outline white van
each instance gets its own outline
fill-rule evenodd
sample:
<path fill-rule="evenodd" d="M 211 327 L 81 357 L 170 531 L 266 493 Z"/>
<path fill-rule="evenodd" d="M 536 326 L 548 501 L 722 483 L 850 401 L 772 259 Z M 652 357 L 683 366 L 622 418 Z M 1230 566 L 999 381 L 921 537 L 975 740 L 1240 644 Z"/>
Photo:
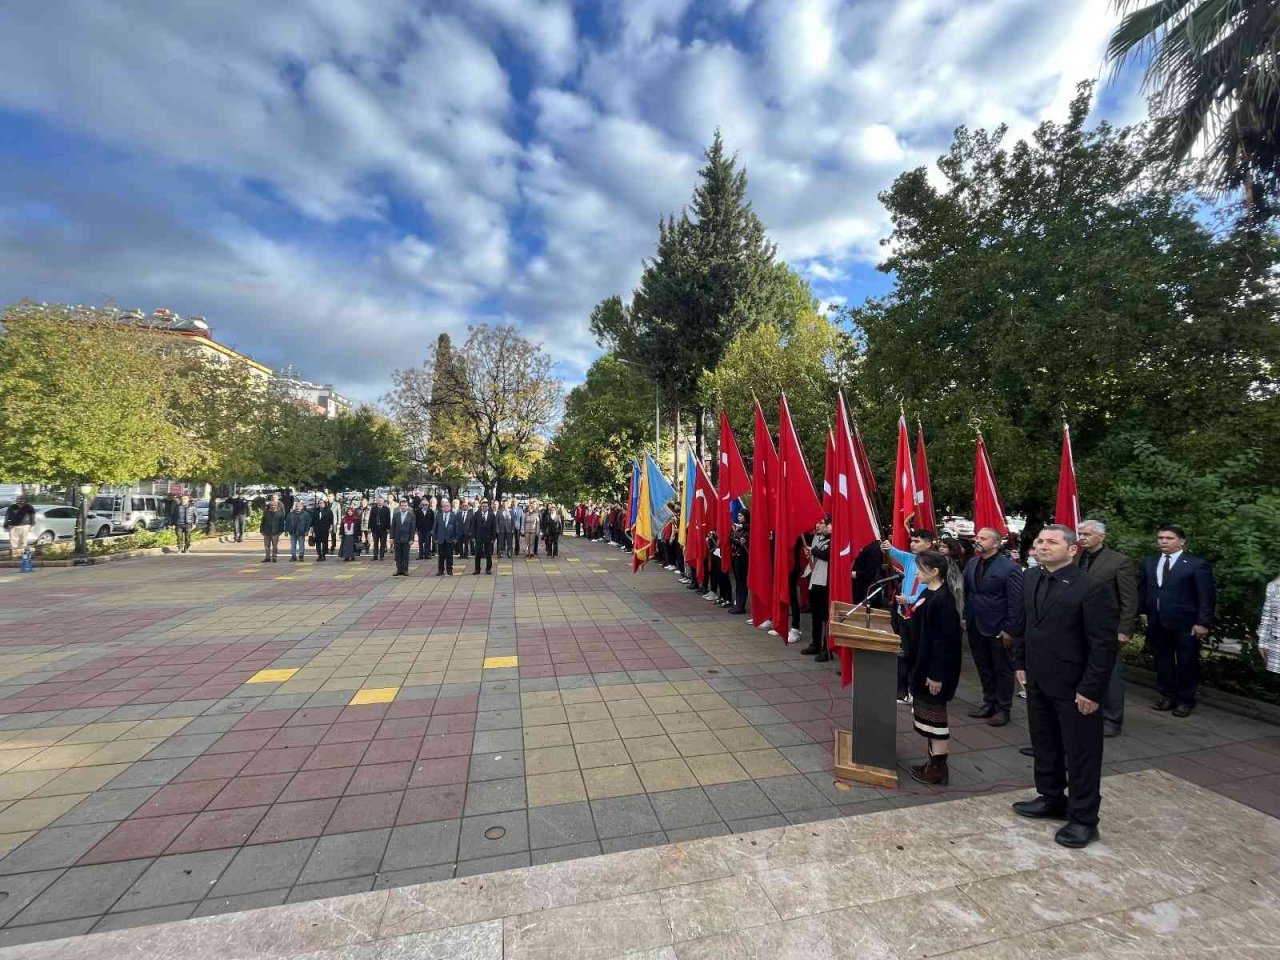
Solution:
<path fill-rule="evenodd" d="M 121 494 L 98 494 L 90 506 L 90 515 L 101 517 L 109 521 L 113 533 L 130 533 L 159 530 L 167 526 L 167 500 L 163 496 L 131 492 Z"/>

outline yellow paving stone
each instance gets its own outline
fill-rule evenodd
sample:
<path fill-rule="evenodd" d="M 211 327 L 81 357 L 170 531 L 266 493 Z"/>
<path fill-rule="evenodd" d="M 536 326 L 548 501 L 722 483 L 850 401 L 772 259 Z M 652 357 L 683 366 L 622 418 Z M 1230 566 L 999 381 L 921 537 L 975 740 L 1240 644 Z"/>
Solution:
<path fill-rule="evenodd" d="M 687 763 L 700 785 L 705 786 L 723 783 L 743 781 L 751 778 L 730 754 L 720 754 L 718 755 L 687 757 Z"/>
<path fill-rule="evenodd" d="M 647 762 L 658 760 L 678 758 L 680 753 L 668 736 L 662 735 L 628 739 L 624 739 L 624 744 L 633 763 Z"/>
<path fill-rule="evenodd" d="M 765 737 L 752 727 L 747 726 L 719 730 L 716 735 L 729 751 L 736 753 L 754 750 L 763 750 L 772 748 L 772 744 Z"/>
<path fill-rule="evenodd" d="M 35 834 L 36 831 L 25 831 L 0 835 L 0 857 L 4 856 Z"/>
<path fill-rule="evenodd" d="M 273 578 L 273 580 L 280 581 L 291 581 L 295 579 L 292 575 L 281 575 Z"/>
<path fill-rule="evenodd" d="M 705 731 L 708 727 L 697 714 L 689 713 L 663 715 L 657 718 L 663 730 L 669 734 Z"/>
<path fill-rule="evenodd" d="M 676 696 L 676 691 L 673 685 L 668 682 L 657 682 L 653 683 L 641 683 L 636 685 L 636 689 L 645 699 L 660 697 Z"/>
<path fill-rule="evenodd" d="M 359 689 L 351 699 L 350 705 L 372 704 L 379 703 L 389 703 L 393 701 L 400 688 L 396 686 L 390 687 Z"/>
<path fill-rule="evenodd" d="M 27 747 L 22 749 L 0 750 L 0 773 L 7 771 L 38 754 L 45 747 Z"/>
<path fill-rule="evenodd" d="M 54 797 L 29 798 L 17 801 L 0 813 L 0 833 L 22 832 L 39 830 L 56 820 L 91 794 L 85 793 Z"/>
<path fill-rule="evenodd" d="M 540 726 L 564 724 L 567 720 L 563 707 L 556 705 L 550 706 L 527 707 L 522 709 L 522 716 L 523 726 L 527 728 Z"/>
<path fill-rule="evenodd" d="M 149 719 L 140 722 L 119 738 L 125 740 L 158 737 L 166 737 L 176 734 L 191 722 L 193 718 L 187 717 Z"/>
<path fill-rule="evenodd" d="M 578 768 L 577 754 L 572 746 L 554 746 L 526 750 L 524 757 L 526 775 L 535 775 L 561 772 Z"/>
<path fill-rule="evenodd" d="M 536 807 L 586 801 L 588 797 L 582 773 L 575 769 L 567 771 L 526 776 L 526 788 L 529 807 Z"/>
<path fill-rule="evenodd" d="M 670 739 L 681 755 L 685 757 L 720 754 L 725 752 L 726 748 L 716 736 L 708 731 L 698 732 L 674 733 L 670 735 Z"/>
<path fill-rule="evenodd" d="M 699 783 L 684 760 L 676 758 L 636 763 L 635 768 L 646 792 L 653 793 L 670 790 L 697 787 Z"/>
<path fill-rule="evenodd" d="M 119 722 L 95 723 L 87 724 L 79 730 L 60 741 L 61 744 L 95 743 L 108 742 L 122 737 L 137 725 L 138 721 L 121 721 Z"/>
<path fill-rule="evenodd" d="M 586 703 L 570 704 L 565 706 L 565 715 L 570 722 L 580 722 L 596 720 L 609 720 L 610 716 L 606 705 L 602 702 L 590 702 Z"/>
<path fill-rule="evenodd" d="M 92 792 L 104 786 L 131 766 L 130 762 L 106 765 L 82 766 L 62 771 L 49 771 L 55 774 L 30 791 L 30 795 L 34 797 L 57 796 L 75 793 Z"/>
<path fill-rule="evenodd" d="M 792 775 L 799 771 L 776 749 L 771 748 L 735 753 L 734 757 L 748 774 L 754 779 Z"/>
<path fill-rule="evenodd" d="M 605 740 L 577 744 L 575 748 L 579 766 L 583 769 L 630 764 L 631 760 L 621 740 Z"/>
<path fill-rule="evenodd" d="M 79 730 L 84 725 L 78 724 L 33 729 L 20 732 L 5 744 L 5 749 L 19 749 L 29 747 L 44 747 L 51 746 Z"/>
<path fill-rule="evenodd" d="M 656 716 L 619 718 L 614 721 L 616 728 L 624 739 L 648 737 L 665 735 L 666 731 Z"/>
<path fill-rule="evenodd" d="M 600 702 L 602 698 L 598 689 L 594 687 L 584 687 L 580 688 L 570 689 L 560 691 L 561 700 L 565 705 Z"/>
<path fill-rule="evenodd" d="M 586 770 L 582 774 L 588 797 L 594 800 L 633 795 L 643 793 L 644 789 L 634 767 L 630 765 L 620 765 Z"/>
<path fill-rule="evenodd" d="M 36 755 L 13 768 L 13 772 L 20 772 L 38 770 L 63 769 L 76 766 L 99 749 L 101 744 L 77 744 L 73 745 L 48 747 Z"/>
<path fill-rule="evenodd" d="M 278 668 L 274 669 L 265 669 L 258 671 L 245 682 L 250 684 L 263 683 L 273 683 L 282 682 L 290 679 L 298 672 L 298 668 Z"/>
<path fill-rule="evenodd" d="M 124 740 L 104 745 L 79 765 L 87 766 L 133 762 L 139 760 L 162 743 L 164 738 L 152 738 L 149 739 Z"/>
<path fill-rule="evenodd" d="M 606 740 L 620 739 L 619 734 L 614 724 L 609 721 L 588 721 L 579 723 L 570 723 L 569 726 L 572 737 L 575 744 L 595 742 Z"/>
<path fill-rule="evenodd" d="M 518 666 L 518 656 L 495 656 L 491 657 L 486 657 L 483 661 L 483 669 L 489 669 L 506 668 Z"/>
<path fill-rule="evenodd" d="M 539 748 L 567 746 L 573 743 L 568 723 L 537 727 L 525 727 L 523 731 L 524 746 L 527 751 Z"/>
<path fill-rule="evenodd" d="M 694 712 L 693 708 L 683 696 L 675 695 L 674 696 L 649 698 L 646 702 L 651 710 L 656 715 L 662 715 Z"/>
<path fill-rule="evenodd" d="M 608 702 L 608 711 L 613 718 L 621 718 L 654 715 L 647 701 L 640 698 Z"/>
<path fill-rule="evenodd" d="M 31 794 L 50 782 L 58 778 L 63 771 L 54 769 L 18 773 L 10 772 L 0 774 L 0 800 L 18 800 Z"/>

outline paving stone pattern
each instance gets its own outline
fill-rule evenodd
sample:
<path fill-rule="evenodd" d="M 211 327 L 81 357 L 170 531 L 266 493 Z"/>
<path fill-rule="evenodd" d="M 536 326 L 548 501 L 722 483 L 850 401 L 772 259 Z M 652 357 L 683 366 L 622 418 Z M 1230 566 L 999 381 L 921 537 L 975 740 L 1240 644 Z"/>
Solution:
<path fill-rule="evenodd" d="M 953 708 L 952 785 L 937 791 L 917 786 L 904 773 L 923 751 L 900 707 L 899 743 L 905 786 L 885 791 L 835 782 L 830 773 L 832 730 L 846 722 L 848 702 L 835 673 L 698 597 L 656 567 L 633 576 L 626 553 L 567 537 L 558 560 L 498 561 L 493 576 L 472 576 L 467 562 L 450 578 L 436 578 L 434 562 L 416 564 L 409 578 L 391 579 L 391 562 L 259 563 L 255 544 L 202 544 L 189 554 L 0 578 L 0 946 L 412 884 L 957 798 L 1031 783 L 1023 710 L 1003 729 L 965 718 L 975 686 L 967 674 Z M 1280 738 L 1274 728 L 1202 707 L 1187 721 L 1151 713 L 1147 691 L 1134 690 L 1124 736 L 1107 742 L 1108 774 L 1158 767 L 1275 816 L 1280 812 Z"/>

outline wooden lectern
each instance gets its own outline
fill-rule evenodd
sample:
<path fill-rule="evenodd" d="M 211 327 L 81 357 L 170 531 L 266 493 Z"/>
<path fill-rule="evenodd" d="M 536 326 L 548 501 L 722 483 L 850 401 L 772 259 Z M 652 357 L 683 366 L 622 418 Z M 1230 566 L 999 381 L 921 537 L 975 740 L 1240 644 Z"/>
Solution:
<path fill-rule="evenodd" d="M 834 753 L 835 774 L 839 777 L 878 787 L 897 787 L 896 756 L 896 720 L 897 662 L 900 643 L 887 611 L 833 601 L 830 608 L 829 635 L 832 647 L 854 649 L 854 674 L 852 690 L 852 732 L 836 730 Z"/>

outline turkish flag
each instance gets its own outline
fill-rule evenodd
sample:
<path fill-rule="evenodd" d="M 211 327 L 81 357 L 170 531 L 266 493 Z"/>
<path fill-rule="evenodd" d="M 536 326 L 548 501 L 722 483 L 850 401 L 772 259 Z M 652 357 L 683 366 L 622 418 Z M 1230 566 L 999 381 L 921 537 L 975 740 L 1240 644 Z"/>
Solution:
<path fill-rule="evenodd" d="M 755 407 L 751 512 L 749 544 L 748 586 L 753 624 L 758 627 L 772 617 L 773 564 L 771 543 L 774 532 L 772 483 L 777 471 L 777 454 L 761 409 L 757 400 Z"/>
<path fill-rule="evenodd" d="M 931 482 L 927 458 L 925 440 L 922 424 L 918 424 L 915 460 L 915 478 L 917 486 L 916 502 L 917 512 L 915 519 L 916 526 L 938 532 L 931 489 Z"/>
<path fill-rule="evenodd" d="M 910 534 L 915 522 L 916 508 L 916 486 L 905 416 L 900 416 L 896 461 L 891 541 L 894 546 L 902 550 L 910 550 Z"/>
<path fill-rule="evenodd" d="M 697 572 L 699 583 L 702 581 L 713 559 L 707 551 L 706 538 L 709 531 L 715 528 L 716 516 L 716 488 L 710 481 L 702 467 L 701 463 L 697 463 L 691 524 L 688 543 L 696 543 L 692 564 Z"/>
<path fill-rule="evenodd" d="M 880 532 L 872 505 L 870 487 L 859 463 L 843 396 L 839 394 L 835 438 L 831 554 L 828 583 L 830 600 L 852 603 L 852 569 L 857 555 L 867 544 L 879 541 Z M 840 647 L 842 686 L 852 683 L 853 659 L 852 650 Z"/>
<path fill-rule="evenodd" d="M 860 470 L 868 486 L 869 491 L 873 493 L 878 490 L 875 479 L 860 431 L 855 422 L 852 426 L 852 436 L 855 454 L 858 460 Z"/>
<path fill-rule="evenodd" d="M 729 545 L 732 532 L 732 502 L 751 491 L 750 480 L 734 434 L 728 420 L 727 413 L 722 409 L 720 416 L 719 493 L 717 504 L 717 533 L 721 552 L 722 570 L 727 573 L 731 571 L 731 559 Z"/>
<path fill-rule="evenodd" d="M 802 535 L 811 531 L 825 515 L 816 493 L 796 433 L 784 393 L 780 400 L 777 485 L 774 491 L 775 554 L 773 572 L 773 590 L 776 606 L 774 627 L 784 638 L 788 636 L 790 602 L 789 589 L 793 566 L 795 541 Z"/>
<path fill-rule="evenodd" d="M 998 489 L 989 455 L 982 435 L 978 433 L 976 444 L 974 495 L 974 532 L 987 527 L 998 532 L 1003 537 L 1007 537 L 1009 531 L 1005 518 L 1005 513 Z"/>
<path fill-rule="evenodd" d="M 835 460 L 835 445 L 833 433 L 829 429 L 826 441 L 822 503 L 824 513 L 830 514 L 832 510 L 833 484 L 836 465 Z"/>
<path fill-rule="evenodd" d="M 1075 530 L 1081 522 L 1081 517 L 1071 441 L 1068 425 L 1064 422 L 1060 465 L 1054 521 Z"/>

